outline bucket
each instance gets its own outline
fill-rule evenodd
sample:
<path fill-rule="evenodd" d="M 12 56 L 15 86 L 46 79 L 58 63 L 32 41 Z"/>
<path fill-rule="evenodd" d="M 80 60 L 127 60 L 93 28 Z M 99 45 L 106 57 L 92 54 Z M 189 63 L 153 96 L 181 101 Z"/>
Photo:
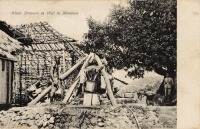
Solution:
<path fill-rule="evenodd" d="M 87 80 L 86 83 L 85 91 L 91 92 L 95 92 L 94 91 L 96 87 L 96 82 L 95 81 Z"/>

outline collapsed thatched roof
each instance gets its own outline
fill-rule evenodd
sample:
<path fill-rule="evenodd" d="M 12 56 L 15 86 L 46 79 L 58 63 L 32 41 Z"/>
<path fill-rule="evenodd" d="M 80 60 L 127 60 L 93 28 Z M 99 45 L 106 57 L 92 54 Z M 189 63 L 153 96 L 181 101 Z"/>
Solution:
<path fill-rule="evenodd" d="M 24 48 L 27 50 L 48 51 L 55 51 L 70 50 L 74 51 L 77 55 L 82 55 L 82 52 L 81 54 L 76 46 L 75 47 L 76 40 L 63 35 L 54 29 L 46 22 L 41 22 L 37 23 L 34 23 L 21 25 L 14 27 L 14 30 L 21 33 L 32 40 L 31 44 L 23 44 L 27 47 Z M 16 39 L 20 39 L 20 36 L 19 38 Z"/>
<path fill-rule="evenodd" d="M 13 27 L 5 22 L 0 20 L 0 30 L 1 30 L 11 37 L 18 40 L 19 42 L 24 43 L 28 43 L 32 42 L 32 40 L 23 34 L 14 29 Z"/>
<path fill-rule="evenodd" d="M 16 58 L 10 53 L 15 52 L 19 49 L 22 48 L 22 47 L 18 41 L 12 38 L 4 32 L 0 30 L 0 57 L 2 57 L 7 58 L 7 59 L 16 61 Z"/>

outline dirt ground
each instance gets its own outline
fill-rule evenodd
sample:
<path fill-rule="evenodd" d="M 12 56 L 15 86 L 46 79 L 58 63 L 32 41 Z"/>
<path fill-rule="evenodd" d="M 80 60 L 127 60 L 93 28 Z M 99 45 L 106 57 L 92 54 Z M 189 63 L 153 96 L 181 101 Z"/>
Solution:
<path fill-rule="evenodd" d="M 176 106 L 167 106 L 163 107 L 153 106 L 145 106 L 137 104 L 132 104 L 120 105 L 114 108 L 114 107 L 107 105 L 93 107 L 89 107 L 73 105 L 69 106 L 70 105 L 56 104 L 47 104 L 45 105 L 39 105 L 32 107 L 13 107 L 8 110 L 4 111 L 0 111 L 0 128 L 5 129 L 15 128 L 20 128 L 28 129 L 26 128 L 35 129 L 111 129 L 128 129 L 130 128 L 135 129 L 139 128 L 143 129 L 156 128 L 176 128 L 177 116 L 177 110 Z"/>

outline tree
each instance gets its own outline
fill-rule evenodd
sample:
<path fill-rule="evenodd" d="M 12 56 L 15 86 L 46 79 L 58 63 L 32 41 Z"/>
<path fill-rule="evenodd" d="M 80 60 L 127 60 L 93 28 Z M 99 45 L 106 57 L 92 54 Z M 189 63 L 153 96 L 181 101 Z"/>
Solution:
<path fill-rule="evenodd" d="M 130 68 L 138 65 L 137 69 L 133 70 L 130 76 L 143 77 L 144 70 L 149 71 L 154 71 L 159 74 L 165 76 L 167 71 L 174 79 L 176 76 L 176 65 L 177 67 L 176 58 L 176 51 L 177 47 L 176 40 L 176 25 L 177 21 L 176 16 L 176 10 L 177 3 L 173 0 L 147 0 L 145 1 L 138 1 L 135 5 L 135 1 L 130 1 L 127 7 L 123 7 L 118 5 L 114 5 L 107 20 L 103 23 L 99 23 L 92 18 L 88 18 L 88 22 L 89 30 L 87 34 L 85 34 L 85 39 L 83 49 L 87 48 L 91 48 L 94 50 L 103 50 L 107 57 L 109 61 L 109 65 L 118 69 L 126 67 Z"/>

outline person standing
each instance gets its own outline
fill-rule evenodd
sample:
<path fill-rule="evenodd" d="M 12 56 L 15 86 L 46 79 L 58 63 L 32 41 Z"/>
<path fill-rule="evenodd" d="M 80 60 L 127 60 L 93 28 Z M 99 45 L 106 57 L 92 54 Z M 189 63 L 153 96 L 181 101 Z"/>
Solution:
<path fill-rule="evenodd" d="M 169 100 L 169 99 L 171 95 L 171 91 L 174 81 L 173 83 L 173 79 L 169 76 L 169 73 L 167 73 L 165 78 L 164 81 L 165 97 L 167 97 L 168 102 Z"/>
<path fill-rule="evenodd" d="M 55 58 L 55 62 L 51 67 L 50 74 L 52 81 L 52 85 L 50 95 L 50 102 L 53 102 L 55 96 L 55 92 L 57 91 L 59 87 L 59 83 L 61 83 L 59 81 L 61 69 L 60 62 L 60 58 L 62 58 L 58 55 L 57 55 L 53 58 Z"/>

